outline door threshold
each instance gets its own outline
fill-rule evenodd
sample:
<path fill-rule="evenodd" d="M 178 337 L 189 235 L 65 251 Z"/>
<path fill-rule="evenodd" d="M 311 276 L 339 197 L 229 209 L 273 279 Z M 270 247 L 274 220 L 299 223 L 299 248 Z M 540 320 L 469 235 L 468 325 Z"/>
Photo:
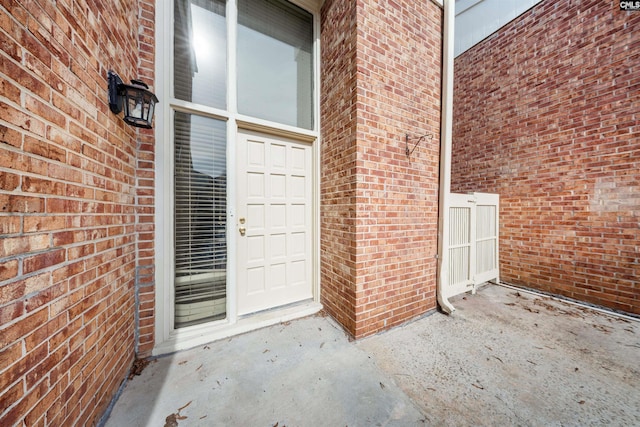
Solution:
<path fill-rule="evenodd" d="M 308 316 L 318 313 L 323 308 L 321 303 L 314 301 L 309 301 L 290 305 L 281 308 L 262 311 L 257 313 L 243 316 L 234 323 L 222 321 L 173 330 L 168 339 L 161 343 L 156 344 L 152 352 L 153 356 L 167 355 L 175 352 L 189 349 L 215 341 L 270 326 Z"/>

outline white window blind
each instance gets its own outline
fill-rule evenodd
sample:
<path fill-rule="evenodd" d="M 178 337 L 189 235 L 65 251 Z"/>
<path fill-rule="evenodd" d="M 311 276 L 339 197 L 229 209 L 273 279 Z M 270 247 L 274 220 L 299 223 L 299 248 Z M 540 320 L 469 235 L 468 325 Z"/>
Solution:
<path fill-rule="evenodd" d="M 226 230 L 226 124 L 222 121 L 176 111 L 174 123 L 175 164 L 174 168 L 175 224 L 174 230 L 175 254 L 175 326 L 179 327 L 223 317 L 226 311 L 226 267 L 227 255 Z"/>

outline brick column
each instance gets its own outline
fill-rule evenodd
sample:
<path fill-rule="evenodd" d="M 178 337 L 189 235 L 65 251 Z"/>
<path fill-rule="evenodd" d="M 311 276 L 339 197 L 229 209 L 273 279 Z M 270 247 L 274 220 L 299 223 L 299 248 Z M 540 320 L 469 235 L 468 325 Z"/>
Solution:
<path fill-rule="evenodd" d="M 435 308 L 436 270 L 440 99 L 441 39 L 442 10 L 433 3 L 407 1 L 389 2 L 325 1 L 322 12 L 322 67 L 321 132 L 322 138 L 321 259 L 322 301 L 329 313 L 357 338 L 397 325 Z M 405 152 L 405 136 L 407 132 L 416 142 L 418 136 L 430 134 L 409 157 Z"/>

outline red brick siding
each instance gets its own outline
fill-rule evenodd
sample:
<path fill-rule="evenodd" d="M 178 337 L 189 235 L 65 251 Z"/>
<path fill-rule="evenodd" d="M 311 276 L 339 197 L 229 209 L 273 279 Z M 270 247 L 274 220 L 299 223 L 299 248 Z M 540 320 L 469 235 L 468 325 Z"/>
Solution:
<path fill-rule="evenodd" d="M 145 245 L 152 240 L 153 230 L 145 224 L 153 213 L 153 172 L 153 133 L 138 132 L 108 110 L 106 70 L 113 69 L 126 80 L 138 76 L 153 82 L 152 1 L 126 2 L 36 0 L 31 2 L 5 1 L 0 7 L 0 87 L 0 425 L 95 425 L 125 377 L 134 356 L 136 266 L 139 280 L 147 285 L 153 251 Z M 149 339 L 146 334 L 139 349 L 147 351 Z"/>
<path fill-rule="evenodd" d="M 354 1 L 325 1 L 322 12 L 321 25 L 321 44 L 322 48 L 321 71 L 321 135 L 321 266 L 321 299 L 325 309 L 351 333 L 355 333 L 355 288 L 354 284 L 356 255 L 355 238 L 356 215 L 355 210 L 356 182 L 356 100 L 356 5 Z"/>
<path fill-rule="evenodd" d="M 137 331 L 138 335 L 136 352 L 138 356 L 142 358 L 150 356 L 154 345 L 155 299 L 155 248 L 154 244 L 155 232 L 154 216 L 155 212 L 155 140 L 153 131 L 147 130 L 138 134 L 136 174 L 137 179 L 136 194 L 136 203 L 137 269 L 136 273 L 138 318 Z M 138 76 L 146 82 L 155 82 L 155 0 L 138 0 L 139 8 L 139 51 Z"/>
<path fill-rule="evenodd" d="M 640 137 L 639 117 L 640 105 L 640 52 L 638 48 L 640 14 L 620 11 L 618 3 L 601 1 L 559 2 L 546 0 L 455 60 L 453 191 L 493 191 L 501 195 L 500 240 L 501 278 L 505 281 L 640 315 L 640 267 L 638 245 L 640 241 Z"/>
<path fill-rule="evenodd" d="M 439 149 L 441 29 L 442 10 L 432 2 L 388 1 L 325 1 L 322 13 L 322 84 L 321 259 L 322 301 L 328 311 L 355 337 L 362 337 L 399 324 L 435 308 L 438 164 Z M 430 133 L 434 137 L 422 143 L 408 159 L 405 153 L 405 132 L 415 136 Z"/>

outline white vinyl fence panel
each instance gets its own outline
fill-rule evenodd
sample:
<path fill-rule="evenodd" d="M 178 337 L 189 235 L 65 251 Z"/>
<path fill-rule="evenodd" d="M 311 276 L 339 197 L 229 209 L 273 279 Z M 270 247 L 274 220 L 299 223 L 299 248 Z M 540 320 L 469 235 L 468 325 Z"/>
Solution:
<path fill-rule="evenodd" d="M 478 285 L 491 280 L 499 280 L 498 248 L 498 224 L 499 198 L 498 194 L 480 193 L 474 193 L 476 200 L 476 234 L 475 239 L 476 251 L 476 259 L 474 281 L 474 286 Z"/>
<path fill-rule="evenodd" d="M 499 276 L 498 251 L 498 226 L 499 196 L 495 194 L 484 193 L 462 194 L 453 193 L 450 198 L 449 217 L 448 270 L 448 282 L 443 290 L 446 298 L 469 291 L 475 292 L 478 285 L 491 280 L 498 280 Z"/>

